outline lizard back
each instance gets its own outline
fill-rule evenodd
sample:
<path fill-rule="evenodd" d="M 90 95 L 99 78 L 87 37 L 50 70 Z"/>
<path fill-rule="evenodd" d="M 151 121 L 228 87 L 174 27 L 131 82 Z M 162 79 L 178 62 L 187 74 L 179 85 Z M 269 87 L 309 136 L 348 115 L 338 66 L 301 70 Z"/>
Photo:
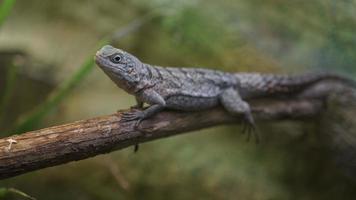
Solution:
<path fill-rule="evenodd" d="M 237 87 L 239 82 L 233 74 L 220 71 L 207 69 L 197 68 L 180 68 L 168 67 L 152 66 L 146 64 L 148 72 L 148 79 L 156 81 L 154 87 L 158 92 L 164 96 L 184 95 L 194 97 L 216 97 L 220 94 L 222 90 L 228 87 Z"/>

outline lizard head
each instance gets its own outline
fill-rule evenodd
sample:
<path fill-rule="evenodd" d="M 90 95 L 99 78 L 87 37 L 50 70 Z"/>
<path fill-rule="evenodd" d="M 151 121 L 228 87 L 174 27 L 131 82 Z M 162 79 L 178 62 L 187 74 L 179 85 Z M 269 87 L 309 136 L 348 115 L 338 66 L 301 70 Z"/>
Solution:
<path fill-rule="evenodd" d="M 130 93 L 135 92 L 136 88 L 140 81 L 142 77 L 142 72 L 141 74 L 143 64 L 134 56 L 120 49 L 115 48 L 109 45 L 105 45 L 96 53 L 95 57 L 95 61 L 100 68 L 121 88 L 125 90 Z"/>

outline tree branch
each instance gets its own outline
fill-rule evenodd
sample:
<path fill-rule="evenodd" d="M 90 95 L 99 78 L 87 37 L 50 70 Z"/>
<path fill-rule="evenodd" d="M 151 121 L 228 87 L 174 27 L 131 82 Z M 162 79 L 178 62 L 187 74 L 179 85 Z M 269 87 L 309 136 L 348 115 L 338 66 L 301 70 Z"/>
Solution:
<path fill-rule="evenodd" d="M 137 129 L 134 128 L 134 122 L 120 122 L 122 113 L 128 111 L 121 111 L 115 114 L 95 118 L 29 132 L 22 134 L 0 139 L 0 179 L 11 177 L 35 170 L 86 158 L 124 148 L 132 145 L 178 134 L 190 131 L 221 124 L 228 124 L 241 122 L 241 119 L 232 117 L 219 107 L 208 111 L 196 112 L 189 112 L 165 111 L 158 114 L 150 119 L 143 121 Z M 262 100 L 260 101 L 252 102 L 252 109 L 255 117 L 258 121 L 288 119 L 304 119 L 315 116 L 322 110 L 323 104 L 321 100 L 298 100 L 290 101 L 274 100 L 270 101 Z"/>

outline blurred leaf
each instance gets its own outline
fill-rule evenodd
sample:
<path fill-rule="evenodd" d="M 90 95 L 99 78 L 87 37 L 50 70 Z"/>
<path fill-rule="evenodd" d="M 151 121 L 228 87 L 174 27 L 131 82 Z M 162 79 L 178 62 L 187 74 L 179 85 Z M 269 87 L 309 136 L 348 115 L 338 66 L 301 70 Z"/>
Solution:
<path fill-rule="evenodd" d="M 11 194 L 11 193 L 14 194 L 21 196 L 27 199 L 34 200 L 36 200 L 36 198 L 32 197 L 25 193 L 21 191 L 14 188 L 0 188 L 0 199 L 4 199 L 6 195 Z"/>
<path fill-rule="evenodd" d="M 6 196 L 6 191 L 8 191 L 4 188 L 0 188 L 0 199 L 4 198 L 5 194 Z"/>
<path fill-rule="evenodd" d="M 0 96 L 0 124 L 2 122 L 5 110 L 14 91 L 14 87 L 16 82 L 17 76 L 18 67 L 16 64 L 12 64 L 9 68 L 6 75 L 6 81 L 5 85 L 4 94 L 1 98 Z"/>
<path fill-rule="evenodd" d="M 166 28 L 172 35 L 175 42 L 180 45 L 186 46 L 187 50 L 192 50 L 196 53 L 197 50 L 204 54 L 204 55 L 213 53 L 219 51 L 222 45 L 223 41 L 222 34 L 226 34 L 226 28 L 221 25 L 222 24 L 217 16 L 212 17 L 208 12 L 202 11 L 197 12 L 197 8 L 191 7 L 187 7 L 180 12 L 173 15 L 167 17 L 163 19 L 163 28 Z"/>
<path fill-rule="evenodd" d="M 49 95 L 45 101 L 36 108 L 29 114 L 24 117 L 19 119 L 15 128 L 11 133 L 21 133 L 32 129 L 39 124 L 41 120 L 67 96 L 91 71 L 95 65 L 92 55 L 90 55 L 76 73 L 74 73 L 72 77 L 65 81 L 55 90 Z M 98 42 L 98 46 L 101 46 L 109 42 L 106 38 Z"/>
<path fill-rule="evenodd" d="M 2 25 L 6 18 L 9 14 L 13 7 L 16 1 L 17 0 L 3 0 L 3 2 L 0 7 L 0 26 Z"/>

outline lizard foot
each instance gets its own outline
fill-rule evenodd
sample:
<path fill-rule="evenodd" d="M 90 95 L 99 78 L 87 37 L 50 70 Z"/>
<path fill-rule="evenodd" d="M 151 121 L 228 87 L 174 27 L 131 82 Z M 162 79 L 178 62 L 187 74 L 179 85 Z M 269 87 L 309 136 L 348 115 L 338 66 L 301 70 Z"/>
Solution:
<path fill-rule="evenodd" d="M 122 114 L 121 121 L 126 122 L 132 121 L 136 120 L 135 127 L 135 128 L 138 127 L 138 126 L 145 117 L 144 112 L 139 110 L 137 110 L 130 112 L 126 112 Z"/>
<path fill-rule="evenodd" d="M 123 113 L 121 120 L 124 122 L 132 121 L 137 120 L 134 127 L 136 128 L 134 129 L 136 129 L 144 118 L 144 113 L 142 111 L 136 110 L 133 112 L 129 112 Z M 135 144 L 134 147 L 134 153 L 136 153 L 139 149 L 139 144 Z"/>
<path fill-rule="evenodd" d="M 135 144 L 134 147 L 134 153 L 138 153 L 137 152 L 139 149 L 139 144 Z"/>
<path fill-rule="evenodd" d="M 260 137 L 258 131 L 257 131 L 255 123 L 253 118 L 251 114 L 249 113 L 247 114 L 245 114 L 244 119 L 242 126 L 242 132 L 243 134 L 247 133 L 247 141 L 250 141 L 250 138 L 252 134 L 253 134 L 255 138 L 255 142 L 258 144 L 260 140 Z"/>

